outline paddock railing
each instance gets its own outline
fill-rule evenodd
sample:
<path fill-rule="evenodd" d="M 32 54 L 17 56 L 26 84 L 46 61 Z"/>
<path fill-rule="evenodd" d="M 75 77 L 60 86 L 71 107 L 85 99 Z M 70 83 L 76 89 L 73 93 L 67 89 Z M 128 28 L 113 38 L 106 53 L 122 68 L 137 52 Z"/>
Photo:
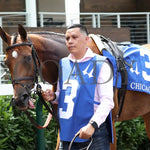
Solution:
<path fill-rule="evenodd" d="M 0 84 L 6 84 L 10 83 L 10 76 L 9 71 L 6 65 L 5 64 L 5 55 L 1 54 L 3 55 L 0 55 Z"/>
<path fill-rule="evenodd" d="M 18 25 L 19 24 L 26 25 L 27 21 L 26 23 L 26 19 L 27 13 L 25 12 L 0 12 L 0 26 L 7 27 L 14 27 Z"/>
<path fill-rule="evenodd" d="M 150 12 L 146 12 L 118 13 L 98 13 L 93 12 L 89 13 L 85 12 L 86 13 L 80 13 L 80 23 L 90 27 L 97 28 L 102 28 L 113 27 L 117 28 L 126 27 L 130 29 L 131 42 L 133 43 L 140 44 L 150 43 Z M 37 27 L 66 27 L 66 13 L 64 12 L 38 12 L 37 17 Z M 28 25 L 27 14 L 26 12 L 0 12 L 0 26 L 5 27 L 16 27 L 19 23 L 25 26 L 25 27 Z M 0 52 L 2 52 L 2 47 L 0 43 Z"/>
<path fill-rule="evenodd" d="M 92 12 L 94 13 L 80 13 L 80 23 L 90 27 L 97 28 L 102 28 L 113 27 L 117 28 L 126 27 L 130 29 L 130 32 L 131 42 L 137 44 L 143 44 L 150 43 L 150 21 L 149 16 L 150 18 L 150 12 L 144 12 L 124 13 L 96 13 Z M 38 15 L 38 26 L 43 27 L 64 27 L 66 26 L 65 17 L 66 14 L 64 13 L 52 12 L 39 12 Z M 118 36 L 120 35 L 115 35 Z"/>
<path fill-rule="evenodd" d="M 111 27 L 118 28 L 128 28 L 130 31 L 130 37 L 131 41 L 130 42 L 137 44 L 143 44 L 150 43 L 150 12 L 146 12 L 118 13 L 98 13 L 92 12 L 94 13 L 80 13 L 80 23 L 86 25 L 87 27 L 98 28 L 113 28 Z M 37 19 L 37 27 L 66 27 L 66 13 L 62 12 L 38 12 Z M 0 26 L 5 27 L 17 27 L 19 23 L 20 24 L 24 25 L 26 28 L 28 23 L 26 18 L 27 14 L 26 12 L 0 12 Z M 5 84 L 9 82 L 8 79 L 9 78 L 8 69 L 5 65 L 4 62 L 3 47 L 3 43 L 0 37 L 0 84 Z M 118 36 L 120 35 L 115 35 Z"/>

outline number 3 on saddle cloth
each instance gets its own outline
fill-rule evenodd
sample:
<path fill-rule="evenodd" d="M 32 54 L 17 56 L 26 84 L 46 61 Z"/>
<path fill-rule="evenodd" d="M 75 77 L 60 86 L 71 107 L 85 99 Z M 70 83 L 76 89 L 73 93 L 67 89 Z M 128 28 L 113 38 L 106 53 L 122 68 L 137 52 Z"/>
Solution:
<path fill-rule="evenodd" d="M 131 90 L 135 91 L 144 92 L 150 94 L 150 51 L 147 49 L 141 46 L 134 44 L 130 44 L 126 45 L 122 45 L 118 47 L 123 50 L 123 57 L 126 65 L 127 77 L 128 77 L 127 84 L 127 90 Z M 110 59 L 113 66 L 114 72 L 114 86 L 117 85 L 117 88 L 121 88 L 121 75 L 119 72 L 118 81 L 116 85 L 117 71 L 117 65 L 115 57 L 108 52 L 107 50 L 103 49 L 103 55 L 109 58 Z"/>

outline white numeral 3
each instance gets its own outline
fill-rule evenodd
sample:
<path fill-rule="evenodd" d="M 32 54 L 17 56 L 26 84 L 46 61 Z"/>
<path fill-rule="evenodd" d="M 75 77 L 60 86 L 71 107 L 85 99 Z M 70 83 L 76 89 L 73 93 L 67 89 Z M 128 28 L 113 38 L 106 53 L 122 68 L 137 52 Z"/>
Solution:
<path fill-rule="evenodd" d="M 63 108 L 59 108 L 60 115 L 59 113 L 60 117 L 60 118 L 69 119 L 71 117 L 72 117 L 74 107 L 74 103 L 73 100 L 76 96 L 78 87 L 78 82 L 75 80 L 69 80 L 69 83 L 64 82 L 63 85 L 63 90 L 65 90 L 70 87 L 71 89 L 70 95 L 66 95 L 64 100 L 64 104 L 65 103 L 67 104 L 67 108 L 66 111 L 63 111 Z"/>

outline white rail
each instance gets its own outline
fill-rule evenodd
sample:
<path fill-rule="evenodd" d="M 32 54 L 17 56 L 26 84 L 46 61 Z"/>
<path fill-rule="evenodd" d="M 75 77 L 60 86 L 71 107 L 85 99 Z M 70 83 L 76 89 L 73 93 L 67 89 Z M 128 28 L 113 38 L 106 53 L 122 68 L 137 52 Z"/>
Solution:
<path fill-rule="evenodd" d="M 80 13 L 80 23 L 85 25 L 89 27 L 97 28 L 101 28 L 106 27 L 104 28 L 111 27 L 120 28 L 125 27 L 130 29 L 130 34 L 131 42 L 134 43 L 139 44 L 143 44 L 150 43 L 150 12 L 135 12 L 129 13 L 131 12 L 125 13 L 101 13 L 93 12 L 91 13 Z M 39 27 L 65 27 L 66 25 L 66 13 L 62 12 L 38 12 L 37 19 L 37 23 Z M 0 12 L 0 26 L 3 27 L 17 27 L 18 23 L 23 24 L 21 25 L 27 26 L 27 18 L 26 20 L 27 13 L 25 12 Z M 8 83 L 8 80 L 4 80 L 6 79 L 4 78 L 7 68 L 3 68 L 0 64 L 0 84 L 3 83 Z M 0 54 L 3 54 L 3 44 L 1 38 L 0 39 Z M 5 55 L 0 55 L 0 63 L 3 63 Z M 120 35 L 115 35 L 118 36 Z"/>
<path fill-rule="evenodd" d="M 114 13 L 102 13 L 93 12 L 89 13 L 80 13 L 80 23 L 90 27 L 96 28 L 109 27 L 115 27 L 117 28 L 126 27 L 130 29 L 131 37 L 131 42 L 138 44 L 141 44 L 150 43 L 150 22 L 149 15 L 150 17 L 150 12 L 138 12 Z M 64 12 L 38 12 L 37 19 L 37 24 L 39 27 L 43 27 L 47 26 L 48 27 L 65 27 L 66 25 L 66 13 Z M 26 20 L 27 13 L 25 12 L 0 12 L 0 26 L 7 27 L 16 27 L 19 23 L 25 26 L 27 26 L 27 18 Z M 2 43 L 0 40 L 0 52 L 2 52 Z"/>
<path fill-rule="evenodd" d="M 12 84 L 0 84 L 0 96 L 7 95 L 13 95 L 13 88 Z M 41 86 L 42 90 L 46 91 L 44 90 L 48 89 L 51 89 L 52 87 L 52 85 L 48 84 L 39 83 Z"/>
<path fill-rule="evenodd" d="M 23 25 L 26 25 L 27 23 L 26 19 L 27 13 L 25 12 L 0 12 L 0 26 L 6 27 L 10 27 L 11 25 L 11 27 L 16 26 L 20 23 Z"/>
<path fill-rule="evenodd" d="M 0 55 L 0 84 L 4 83 L 5 84 L 9 83 L 10 76 L 8 72 L 9 72 L 8 68 L 6 66 L 4 61 L 5 57 L 5 55 Z"/>
<path fill-rule="evenodd" d="M 117 28 L 126 27 L 130 29 L 131 37 L 131 42 L 138 44 L 141 44 L 150 43 L 150 22 L 149 15 L 150 17 L 150 12 L 135 12 L 129 13 L 131 12 L 125 13 L 98 13 L 92 12 L 94 13 L 80 13 L 80 23 L 94 28 L 109 27 L 115 27 Z M 62 12 L 63 13 L 53 12 L 39 12 L 38 24 L 40 27 L 44 27 L 46 26 L 50 27 L 54 26 L 57 27 L 61 27 L 66 26 L 65 19 L 66 14 Z"/>

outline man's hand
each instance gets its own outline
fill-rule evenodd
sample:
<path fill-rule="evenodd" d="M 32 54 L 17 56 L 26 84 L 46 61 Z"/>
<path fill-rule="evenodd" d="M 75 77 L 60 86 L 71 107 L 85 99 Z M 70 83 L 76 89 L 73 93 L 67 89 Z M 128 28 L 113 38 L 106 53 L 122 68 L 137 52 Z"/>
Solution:
<path fill-rule="evenodd" d="M 52 90 L 48 89 L 44 92 L 42 92 L 42 95 L 45 101 L 53 101 L 55 98 L 55 94 Z"/>
<path fill-rule="evenodd" d="M 89 122 L 87 125 L 80 129 L 79 134 L 80 132 L 79 137 L 80 138 L 85 139 L 89 139 L 94 133 L 95 129 Z"/>

